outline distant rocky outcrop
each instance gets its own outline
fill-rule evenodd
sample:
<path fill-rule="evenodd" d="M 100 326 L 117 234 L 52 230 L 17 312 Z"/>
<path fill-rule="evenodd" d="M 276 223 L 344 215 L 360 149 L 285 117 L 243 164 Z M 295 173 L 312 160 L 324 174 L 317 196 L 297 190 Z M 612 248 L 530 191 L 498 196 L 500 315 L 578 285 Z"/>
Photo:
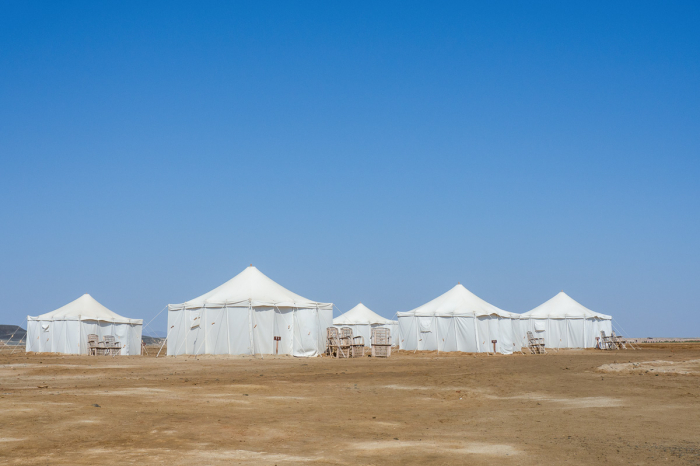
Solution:
<path fill-rule="evenodd" d="M 0 340 L 5 341 L 18 342 L 26 337 L 26 330 L 18 326 L 14 325 L 0 325 Z"/>
<path fill-rule="evenodd" d="M 148 336 L 143 335 L 142 338 L 143 343 L 147 345 L 161 345 L 165 339 L 163 338 L 154 337 Z"/>

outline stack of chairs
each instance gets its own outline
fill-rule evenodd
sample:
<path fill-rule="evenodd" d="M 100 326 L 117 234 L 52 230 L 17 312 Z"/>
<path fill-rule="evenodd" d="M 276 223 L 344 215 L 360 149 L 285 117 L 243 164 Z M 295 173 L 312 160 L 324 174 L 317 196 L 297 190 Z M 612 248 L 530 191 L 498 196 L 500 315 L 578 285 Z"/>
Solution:
<path fill-rule="evenodd" d="M 97 355 L 97 350 L 98 346 L 99 338 L 97 334 L 88 334 L 87 336 L 88 348 L 88 355 Z"/>
<path fill-rule="evenodd" d="M 371 332 L 371 357 L 383 357 L 388 358 L 391 354 L 391 340 L 390 329 L 386 328 L 372 328 Z"/>
<path fill-rule="evenodd" d="M 545 343 L 544 338 L 539 337 L 535 337 L 531 331 L 527 331 L 528 344 L 528 348 L 532 354 L 546 354 Z"/>
<path fill-rule="evenodd" d="M 332 357 L 339 358 L 364 357 L 364 337 L 360 336 L 353 337 L 353 333 L 351 327 L 343 327 L 339 329 L 334 327 L 327 328 L 328 347 L 327 354 Z"/>
<path fill-rule="evenodd" d="M 365 349 L 365 342 L 363 336 L 355 336 L 352 340 L 351 353 L 351 357 L 355 358 L 360 357 L 364 357 Z"/>
<path fill-rule="evenodd" d="M 327 330 L 328 349 L 327 351 L 329 356 L 334 357 L 338 357 L 338 353 L 340 345 L 339 336 L 339 330 L 335 327 L 328 327 Z"/>
<path fill-rule="evenodd" d="M 618 346 L 611 336 L 606 335 L 604 331 L 600 331 L 601 337 L 600 344 L 600 348 L 604 350 L 616 350 L 620 348 Z"/>
<path fill-rule="evenodd" d="M 353 335 L 352 328 L 348 327 L 342 327 L 339 332 L 339 343 L 338 352 L 336 357 L 348 358 L 352 357 L 352 353 Z"/>

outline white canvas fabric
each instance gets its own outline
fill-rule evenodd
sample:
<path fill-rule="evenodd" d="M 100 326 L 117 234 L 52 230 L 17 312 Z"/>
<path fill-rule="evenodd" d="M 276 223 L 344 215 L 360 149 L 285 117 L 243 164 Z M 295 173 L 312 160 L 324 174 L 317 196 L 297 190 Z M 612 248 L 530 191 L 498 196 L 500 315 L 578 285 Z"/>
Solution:
<path fill-rule="evenodd" d="M 498 308 L 476 296 L 459 283 L 447 292 L 427 303 L 411 311 L 398 313 L 399 331 L 399 348 L 409 350 L 424 350 L 482 352 L 494 352 L 493 340 L 496 340 L 496 352 L 507 354 L 520 349 L 519 342 L 520 326 L 519 315 Z"/>
<path fill-rule="evenodd" d="M 562 291 L 552 298 L 534 309 L 521 315 L 521 339 L 525 347 L 527 340 L 526 332 L 530 331 L 538 334 L 535 336 L 544 338 L 546 347 L 555 348 L 591 348 L 597 346 L 596 337 L 600 337 L 600 330 L 605 331 L 608 336 L 612 330 L 611 316 L 595 312 L 585 307 L 570 297 Z"/>
<path fill-rule="evenodd" d="M 229 281 L 209 292 L 185 303 L 168 305 L 167 355 L 196 354 L 274 354 L 277 347 L 279 353 L 297 356 L 317 356 L 326 350 L 326 328 L 332 325 L 332 303 L 315 302 L 292 292 L 278 284 L 251 265 Z M 273 337 L 281 337 L 278 343 Z"/>
<path fill-rule="evenodd" d="M 79 298 L 56 310 L 35 317 L 27 316 L 27 331 L 26 352 L 52 352 L 72 354 L 88 354 L 87 335 L 96 333 L 100 339 L 107 335 L 115 336 L 116 340 L 122 345 L 121 355 L 141 355 L 142 320 L 126 318 L 108 309 L 87 293 Z"/>
<path fill-rule="evenodd" d="M 371 328 L 389 328 L 393 346 L 398 344 L 398 321 L 387 319 L 377 314 L 365 306 L 361 302 L 349 311 L 333 319 L 333 326 L 338 327 L 350 327 L 353 331 L 353 336 L 364 336 L 365 346 L 371 346 Z"/>

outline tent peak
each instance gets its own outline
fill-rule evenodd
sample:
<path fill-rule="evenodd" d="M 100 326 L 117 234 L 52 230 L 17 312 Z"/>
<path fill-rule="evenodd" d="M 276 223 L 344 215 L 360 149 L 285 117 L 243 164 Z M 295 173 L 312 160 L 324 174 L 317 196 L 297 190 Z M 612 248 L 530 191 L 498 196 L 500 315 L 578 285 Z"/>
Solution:
<path fill-rule="evenodd" d="M 399 317 L 408 315 L 421 316 L 439 316 L 472 315 L 476 316 L 497 315 L 503 317 L 511 317 L 515 314 L 503 310 L 487 302 L 475 295 L 460 283 L 459 283 L 443 294 L 419 307 L 404 313 L 398 313 Z"/>
<path fill-rule="evenodd" d="M 275 282 L 251 264 L 240 273 L 218 287 L 194 299 L 181 304 L 173 304 L 169 305 L 171 309 L 177 309 L 183 306 L 190 309 L 205 307 L 235 307 L 238 303 L 258 307 L 262 306 L 275 307 L 307 308 L 312 309 L 318 307 L 322 309 L 332 308 L 332 303 L 321 303 L 310 300 L 294 293 Z"/>
<path fill-rule="evenodd" d="M 365 306 L 361 302 L 348 311 L 333 319 L 333 325 L 364 325 L 385 324 L 383 325 L 394 323 L 389 319 L 387 319 L 377 314 Z"/>

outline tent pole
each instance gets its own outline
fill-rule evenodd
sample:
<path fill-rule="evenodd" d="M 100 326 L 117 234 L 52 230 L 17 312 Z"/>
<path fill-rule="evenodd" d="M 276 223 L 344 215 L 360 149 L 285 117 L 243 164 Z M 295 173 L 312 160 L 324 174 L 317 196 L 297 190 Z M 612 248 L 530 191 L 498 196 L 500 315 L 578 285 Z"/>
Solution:
<path fill-rule="evenodd" d="M 174 356 L 175 354 L 176 356 L 183 344 L 185 345 L 185 356 L 187 353 L 187 349 L 186 345 L 188 333 L 191 331 L 191 326 L 190 328 L 186 330 L 186 334 L 184 340 L 180 344 L 176 350 Z M 187 309 L 183 306 L 183 313 L 181 319 L 182 320 L 186 320 L 186 313 Z"/>
<path fill-rule="evenodd" d="M 227 305 L 225 307 L 226 317 L 227 337 L 227 342 L 228 354 L 231 355 L 231 351 L 230 344 L 231 343 L 230 336 L 230 323 L 229 319 L 230 319 L 229 315 L 229 311 Z"/>
<path fill-rule="evenodd" d="M 420 326 L 417 326 L 416 335 L 416 347 L 414 350 L 414 355 L 418 348 L 420 339 L 419 338 L 420 333 L 419 330 L 421 329 L 417 328 Z M 418 318 L 414 316 L 414 319 L 416 319 Z"/>
<path fill-rule="evenodd" d="M 158 353 L 157 353 L 156 357 L 157 359 L 159 355 L 166 343 L 167 343 L 170 333 L 175 326 L 174 324 L 173 326 L 171 326 L 166 335 L 166 337 L 163 343 L 160 348 Z"/>
<path fill-rule="evenodd" d="M 210 326 L 206 325 L 203 326 L 204 330 L 204 336 L 203 341 L 200 345 L 198 349 L 196 347 L 194 352 L 195 358 L 198 354 L 198 352 L 204 345 L 205 353 L 205 354 L 209 354 L 207 352 L 207 336 L 208 330 Z M 202 320 L 206 322 L 206 318 L 205 320 L 203 317 L 199 319 Z M 205 307 L 202 314 L 206 315 L 205 311 Z M 200 322 L 200 328 L 202 328 L 202 324 Z"/>
<path fill-rule="evenodd" d="M 205 321 L 204 328 L 204 336 L 202 344 L 200 344 L 200 350 L 204 345 L 205 355 L 207 352 L 207 331 L 208 329 L 206 325 L 207 320 L 206 319 L 206 304 L 205 304 L 202 315 L 201 319 L 204 323 Z M 198 354 L 198 350 L 196 350 L 195 353 Z"/>
<path fill-rule="evenodd" d="M 301 331 L 301 326 L 299 325 L 298 316 L 298 308 L 294 308 L 293 311 L 293 324 L 299 335 L 299 341 L 300 345 L 301 345 L 303 338 Z M 294 347 L 292 347 L 292 354 L 294 357 Z"/>
<path fill-rule="evenodd" d="M 253 322 L 253 326 L 252 330 L 254 339 L 255 339 L 255 329 L 257 325 L 257 324 L 255 320 L 255 312 L 256 311 L 252 310 Z M 261 359 L 265 360 L 264 359 L 264 355 L 261 349 L 259 353 L 261 357 Z"/>
<path fill-rule="evenodd" d="M 318 305 L 317 303 L 316 306 L 317 328 L 317 334 L 316 338 L 317 346 L 317 351 L 318 355 L 322 354 L 320 346 L 320 341 L 324 338 L 322 335 L 319 310 Z"/>
<path fill-rule="evenodd" d="M 453 322 L 454 335 L 457 351 L 461 351 L 459 349 L 459 341 L 457 337 L 457 328 L 456 321 L 457 323 L 456 317 L 452 317 L 455 319 Z"/>
<path fill-rule="evenodd" d="M 437 342 L 436 342 L 438 346 L 438 356 L 440 356 L 440 325 L 438 324 L 438 320 L 437 316 L 434 317 L 435 321 L 435 334 Z"/>
<path fill-rule="evenodd" d="M 251 302 L 249 298 L 249 337 L 251 344 L 251 355 L 255 357 L 255 342 L 253 326 L 253 310 Z"/>

